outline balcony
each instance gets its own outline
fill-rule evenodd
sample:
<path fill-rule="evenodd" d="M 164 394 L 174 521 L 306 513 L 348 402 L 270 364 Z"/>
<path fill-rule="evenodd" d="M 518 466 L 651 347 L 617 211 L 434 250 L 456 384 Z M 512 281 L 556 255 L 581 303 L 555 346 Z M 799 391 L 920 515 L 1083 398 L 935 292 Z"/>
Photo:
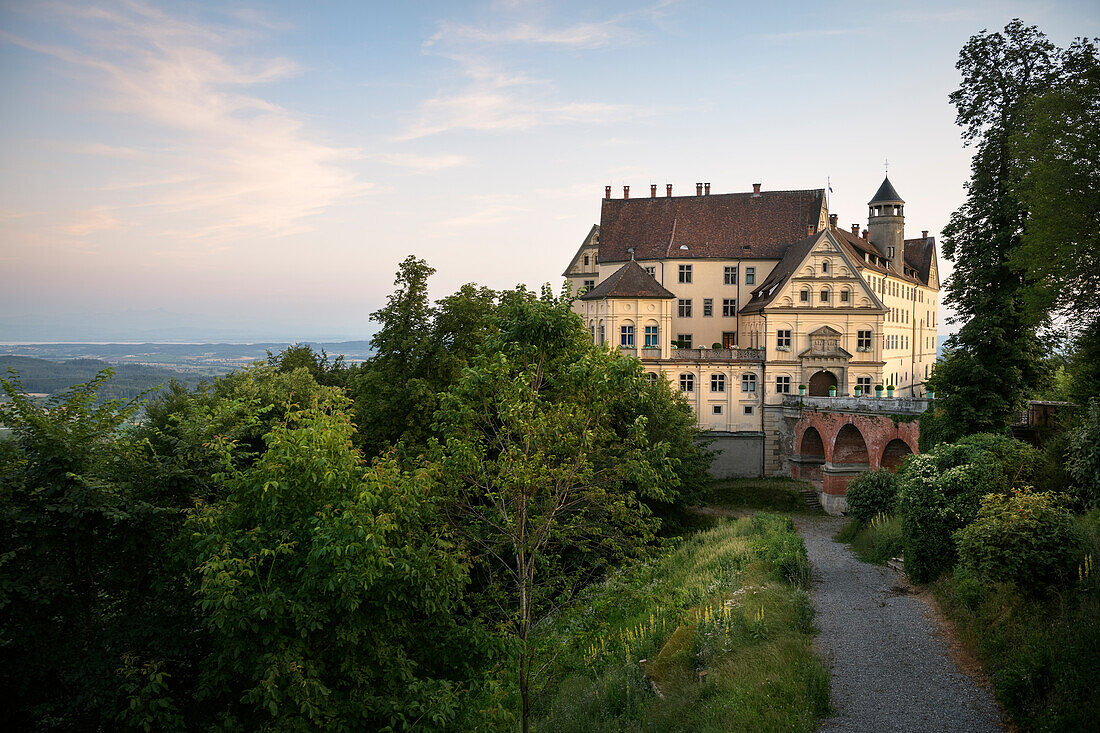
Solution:
<path fill-rule="evenodd" d="M 814 396 L 784 395 L 782 402 L 785 415 L 796 416 L 801 410 L 810 410 L 820 412 L 837 412 L 874 413 L 904 415 L 921 415 L 927 408 L 930 402 L 927 398 L 897 397 L 892 398 L 863 396 L 859 397 L 840 396 L 836 397 Z"/>
<path fill-rule="evenodd" d="M 682 361 L 688 360 L 695 361 L 722 361 L 729 362 L 752 361 L 762 362 L 764 358 L 764 351 L 760 349 L 736 348 L 738 349 L 674 349 L 671 353 L 671 359 Z"/>

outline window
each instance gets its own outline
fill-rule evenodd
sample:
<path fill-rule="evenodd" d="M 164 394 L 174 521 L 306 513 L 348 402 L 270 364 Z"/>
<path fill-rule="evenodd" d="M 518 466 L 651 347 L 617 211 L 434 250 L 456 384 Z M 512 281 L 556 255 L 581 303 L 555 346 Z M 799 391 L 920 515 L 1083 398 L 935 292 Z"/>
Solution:
<path fill-rule="evenodd" d="M 652 277 L 655 277 L 656 266 L 645 266 L 644 268 L 647 273 Z"/>
<path fill-rule="evenodd" d="M 841 291 L 840 296 L 840 301 L 846 303 L 850 301 L 850 291 L 845 289 Z"/>
<path fill-rule="evenodd" d="M 820 301 L 824 303 L 828 303 L 830 296 L 830 291 L 826 289 L 820 290 Z"/>
<path fill-rule="evenodd" d="M 647 383 L 652 384 L 656 383 L 658 381 L 658 377 L 657 373 L 651 372 L 646 372 L 645 377 Z"/>
<path fill-rule="evenodd" d="M 692 344 L 693 338 L 692 334 L 678 334 L 677 340 L 680 344 L 680 348 L 687 349 L 692 349 Z"/>
<path fill-rule="evenodd" d="M 587 292 L 595 287 L 595 280 L 588 279 L 583 281 L 583 286 L 582 291 Z"/>
<path fill-rule="evenodd" d="M 788 376 L 778 376 L 776 379 L 776 394 L 789 394 L 791 391 L 791 378 Z"/>
<path fill-rule="evenodd" d="M 724 269 L 724 284 L 729 285 L 737 285 L 737 267 L 726 266 Z"/>
<path fill-rule="evenodd" d="M 868 330 L 859 330 L 857 333 L 857 351 L 864 352 L 869 352 L 872 348 L 872 331 Z"/>
<path fill-rule="evenodd" d="M 705 298 L 703 302 L 703 317 L 711 317 L 713 314 L 713 299 L 709 298 Z"/>
<path fill-rule="evenodd" d="M 754 412 L 754 407 L 751 405 L 745 405 L 743 411 L 745 415 L 752 415 Z"/>
<path fill-rule="evenodd" d="M 752 373 L 742 375 L 742 392 L 756 392 L 756 375 Z"/>
<path fill-rule="evenodd" d="M 599 344 L 603 345 L 605 342 L 605 326 L 601 323 L 599 326 Z"/>
<path fill-rule="evenodd" d="M 654 325 L 647 325 L 644 329 L 644 348 L 659 348 L 659 343 L 658 339 L 659 333 L 659 327 Z"/>
<path fill-rule="evenodd" d="M 776 346 L 778 350 L 789 351 L 791 347 L 791 330 L 777 330 L 777 342 Z"/>
<path fill-rule="evenodd" d="M 585 267 L 589 266 L 589 263 L 590 259 L 589 255 L 585 254 L 583 258 L 583 263 Z"/>
<path fill-rule="evenodd" d="M 680 264 L 678 270 L 678 283 L 692 283 L 692 265 Z"/>
<path fill-rule="evenodd" d="M 724 374 L 711 374 L 711 392 L 725 392 L 726 379 Z"/>
<path fill-rule="evenodd" d="M 717 415 L 721 415 L 723 411 L 722 405 L 712 405 L 712 414 Z"/>
<path fill-rule="evenodd" d="M 689 373 L 684 373 L 679 376 L 680 388 L 683 392 L 694 392 L 694 375 Z"/>
<path fill-rule="evenodd" d="M 622 325 L 620 331 L 620 347 L 633 348 L 634 346 L 634 325 Z"/>
<path fill-rule="evenodd" d="M 590 333 L 591 341 L 596 344 L 596 329 L 595 325 L 590 325 Z"/>
<path fill-rule="evenodd" d="M 684 318 L 690 318 L 692 315 L 692 303 L 691 299 L 678 299 L 678 316 Z"/>
<path fill-rule="evenodd" d="M 755 267 L 745 267 L 745 285 L 753 285 L 755 282 Z"/>
<path fill-rule="evenodd" d="M 822 264 L 822 273 L 826 275 L 829 271 L 829 261 L 825 260 Z"/>
<path fill-rule="evenodd" d="M 736 299 L 723 299 L 722 304 L 722 317 L 733 317 L 736 315 L 737 307 L 737 303 Z"/>
<path fill-rule="evenodd" d="M 807 303 L 809 302 L 810 291 L 807 289 L 803 289 L 800 293 L 800 302 Z"/>
<path fill-rule="evenodd" d="M 727 349 L 735 348 L 737 345 L 737 332 L 723 332 L 722 339 L 723 347 Z"/>
<path fill-rule="evenodd" d="M 870 394 L 872 387 L 872 382 L 871 377 L 865 377 L 857 377 L 857 386 L 860 387 L 864 395 Z"/>

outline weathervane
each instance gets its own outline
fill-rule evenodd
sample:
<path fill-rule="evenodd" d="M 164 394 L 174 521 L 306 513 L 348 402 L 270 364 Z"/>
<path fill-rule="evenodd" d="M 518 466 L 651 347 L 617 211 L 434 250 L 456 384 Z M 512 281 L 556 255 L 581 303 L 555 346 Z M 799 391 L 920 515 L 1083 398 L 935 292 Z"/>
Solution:
<path fill-rule="evenodd" d="M 888 176 L 888 158 L 884 159 L 884 166 L 885 172 Z"/>

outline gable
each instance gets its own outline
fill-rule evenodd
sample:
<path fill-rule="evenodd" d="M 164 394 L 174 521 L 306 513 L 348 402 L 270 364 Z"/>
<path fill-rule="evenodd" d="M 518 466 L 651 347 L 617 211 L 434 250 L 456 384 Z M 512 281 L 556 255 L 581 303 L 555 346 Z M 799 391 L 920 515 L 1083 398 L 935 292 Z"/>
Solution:
<path fill-rule="evenodd" d="M 861 274 L 861 269 L 848 252 L 829 230 L 791 245 L 785 258 L 773 271 L 773 275 L 755 292 L 756 310 L 764 308 L 820 307 L 883 309 L 883 305 Z M 820 295 L 827 290 L 828 300 L 823 302 Z M 848 301 L 842 299 L 846 290 Z"/>
<path fill-rule="evenodd" d="M 600 229 L 599 225 L 593 225 L 563 273 L 563 277 L 598 274 L 598 265 L 596 261 L 598 252 Z M 586 253 L 589 257 L 589 263 L 587 267 L 583 264 Z"/>

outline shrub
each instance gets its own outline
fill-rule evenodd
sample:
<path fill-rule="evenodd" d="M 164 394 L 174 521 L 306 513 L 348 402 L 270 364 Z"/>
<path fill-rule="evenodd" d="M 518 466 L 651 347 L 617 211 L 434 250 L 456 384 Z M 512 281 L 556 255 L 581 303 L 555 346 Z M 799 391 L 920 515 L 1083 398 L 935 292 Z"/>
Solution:
<path fill-rule="evenodd" d="M 1010 496 L 991 494 L 983 497 L 976 521 L 955 532 L 961 568 L 987 581 L 1016 583 L 1023 592 L 1043 590 L 1060 583 L 1073 574 L 1081 555 L 1082 539 L 1072 516 L 1058 496 L 1050 492 L 1038 493 L 1016 491 Z"/>
<path fill-rule="evenodd" d="M 1075 495 L 1084 506 L 1095 507 L 1100 506 L 1100 400 L 1094 398 L 1089 402 L 1088 409 L 1081 422 L 1069 435 L 1069 447 L 1066 458 L 1066 469 L 1073 481 Z"/>
<path fill-rule="evenodd" d="M 894 513 L 898 492 L 898 478 L 893 472 L 884 469 L 861 474 L 851 481 L 847 488 L 847 514 L 862 525 L 866 525 L 877 515 L 881 513 L 890 514 Z"/>
<path fill-rule="evenodd" d="M 977 514 L 982 497 L 988 494 L 1003 494 L 1026 485 L 1041 463 L 1041 454 L 1034 448 L 1010 437 L 990 434 L 976 434 L 949 444 L 939 444 L 931 452 L 912 457 L 899 472 L 898 512 L 903 518 L 904 552 L 907 572 L 918 582 L 930 581 L 955 564 L 957 555 L 953 533 L 972 522 Z"/>

